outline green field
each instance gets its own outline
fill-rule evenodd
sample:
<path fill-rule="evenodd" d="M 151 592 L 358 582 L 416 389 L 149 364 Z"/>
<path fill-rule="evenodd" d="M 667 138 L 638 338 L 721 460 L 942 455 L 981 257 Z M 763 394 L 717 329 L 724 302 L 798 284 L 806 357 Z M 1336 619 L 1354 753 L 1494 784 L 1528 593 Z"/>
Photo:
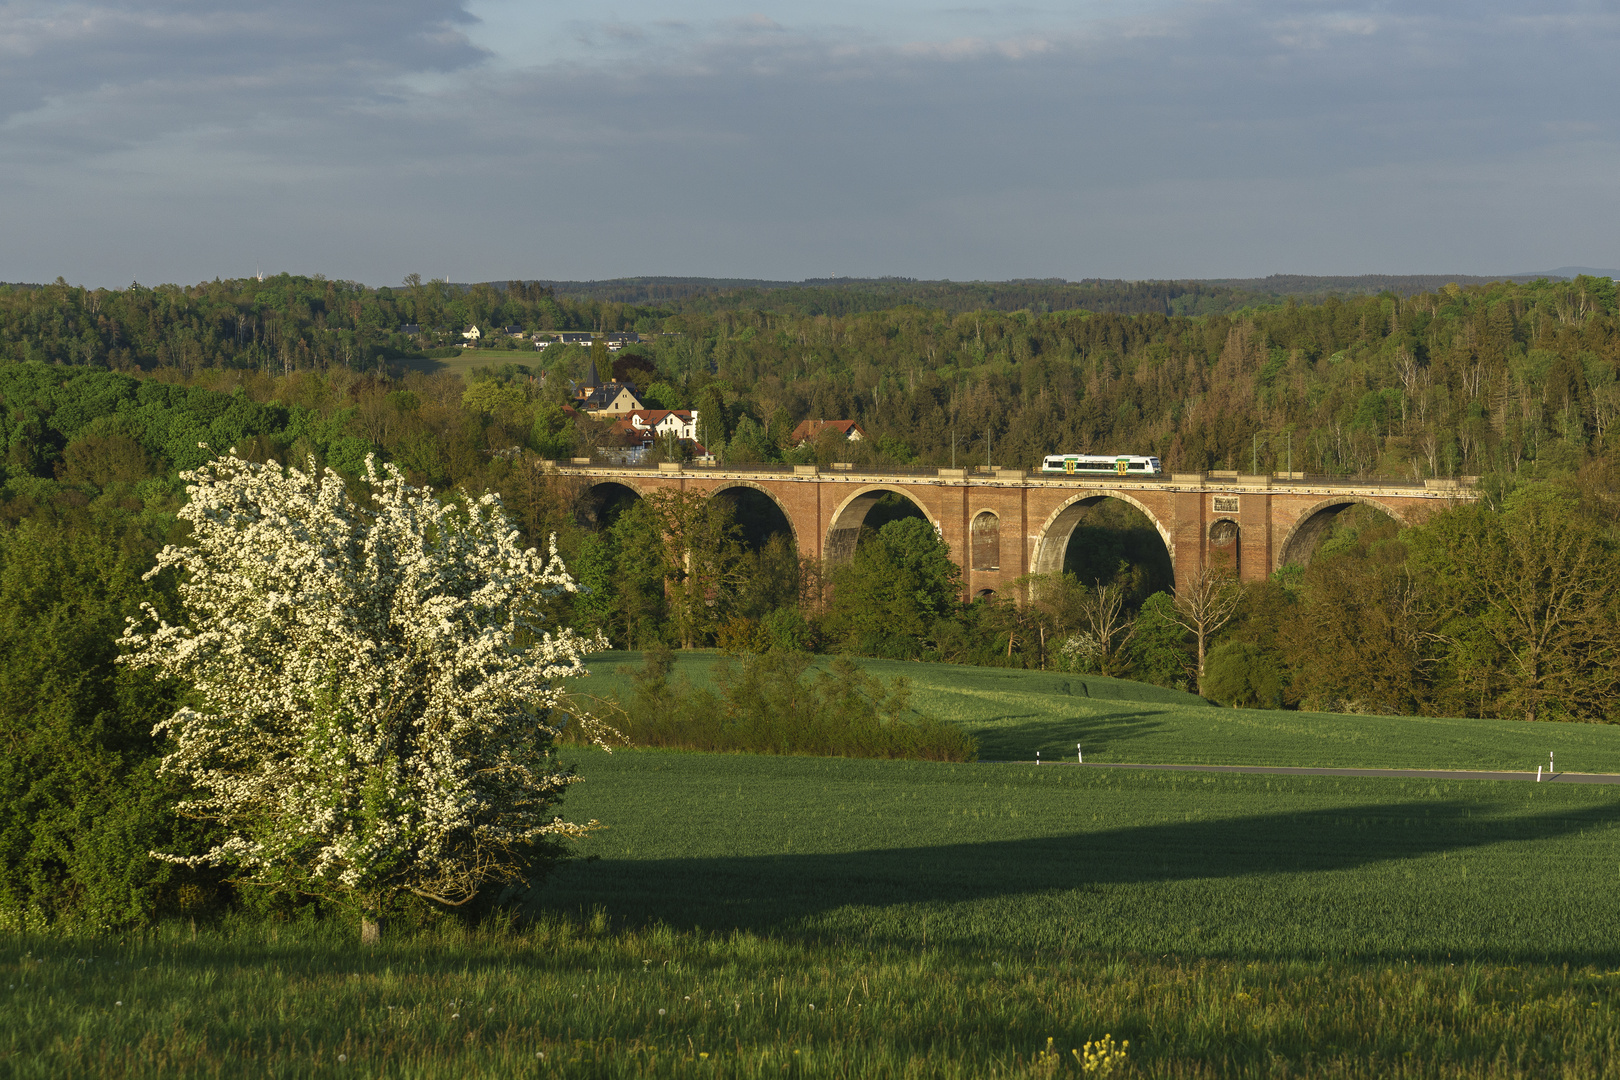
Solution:
<path fill-rule="evenodd" d="M 1044 760 L 1074 760 L 1076 743 L 1083 743 L 1087 761 L 1168 764 L 1213 764 L 1533 771 L 1554 751 L 1559 772 L 1620 773 L 1620 726 L 1559 724 L 1452 718 L 1355 716 L 1338 714 L 1218 708 L 1193 695 L 1140 683 L 1101 677 L 898 661 L 860 660 L 866 670 L 885 679 L 903 675 L 912 682 L 915 709 L 961 725 L 977 735 L 983 760 L 1033 760 L 1038 750 Z M 641 663 L 640 653 L 616 652 L 592 657 L 593 676 L 580 685 L 590 693 L 627 695 L 628 673 Z M 713 652 L 678 653 L 676 673 L 703 680 L 717 657 Z"/>
<path fill-rule="evenodd" d="M 646 751 L 578 752 L 584 782 L 569 793 L 570 817 L 599 819 L 610 827 L 587 845 L 601 860 L 568 866 L 546 889 L 547 904 L 566 911 L 603 906 L 617 918 L 715 930 L 916 945 L 923 941 L 994 953 L 1113 952 L 1232 958 L 1477 959 L 1620 964 L 1620 790 L 1602 786 L 1092 770 L 1026 765 L 955 765 Z"/>
<path fill-rule="evenodd" d="M 1106 1033 L 1131 1042 L 1121 1077 L 1573 1077 L 1620 1076 L 1620 789 L 1605 786 L 1106 770 L 1024 764 L 952 764 L 638 750 L 566 749 L 584 780 L 568 792 L 566 816 L 606 825 L 523 903 L 524 918 L 472 928 L 395 926 L 377 950 L 358 949 L 352 923 L 265 923 L 216 917 L 119 937 L 0 938 L 0 1076 L 1050 1077 L 1083 1075 L 1070 1050 Z M 1134 683 L 896 663 L 917 682 L 919 703 L 1011 746 L 1069 724 L 1089 725 L 1103 754 L 1214 755 L 1234 719 L 1254 719 L 1239 747 L 1261 754 L 1268 739 L 1316 763 L 1360 764 L 1405 723 L 1431 732 L 1413 764 L 1433 766 L 1436 753 L 1481 755 L 1515 728 L 1496 724 L 1470 742 L 1467 723 L 1231 712 Z M 1517 726 L 1549 738 L 1569 729 Z M 709 660 L 682 658 L 698 676 Z"/>
<path fill-rule="evenodd" d="M 569 793 L 568 814 L 609 825 L 533 896 L 530 918 L 514 926 L 395 934 L 374 952 L 354 946 L 352 924 L 179 926 L 113 939 L 5 938 L 0 1074 L 11 1076 L 510 1076 L 945 1077 L 1082 1075 L 1069 1050 L 1107 1032 L 1132 1044 L 1125 1076 L 1608 1076 L 1620 1060 L 1620 889 L 1620 793 L 1602 787 L 1189 774 L 636 751 L 570 751 L 586 780 Z"/>

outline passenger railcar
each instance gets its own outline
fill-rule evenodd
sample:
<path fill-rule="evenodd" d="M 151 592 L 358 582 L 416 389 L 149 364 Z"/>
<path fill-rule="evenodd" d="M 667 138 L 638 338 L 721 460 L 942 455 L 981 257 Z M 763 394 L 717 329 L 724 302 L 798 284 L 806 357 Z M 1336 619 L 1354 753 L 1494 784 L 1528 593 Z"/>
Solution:
<path fill-rule="evenodd" d="M 1056 454 L 1045 456 L 1040 471 L 1044 474 L 1087 475 L 1109 474 L 1113 475 L 1146 477 L 1161 475 L 1160 460 L 1151 456 L 1119 455 Z"/>

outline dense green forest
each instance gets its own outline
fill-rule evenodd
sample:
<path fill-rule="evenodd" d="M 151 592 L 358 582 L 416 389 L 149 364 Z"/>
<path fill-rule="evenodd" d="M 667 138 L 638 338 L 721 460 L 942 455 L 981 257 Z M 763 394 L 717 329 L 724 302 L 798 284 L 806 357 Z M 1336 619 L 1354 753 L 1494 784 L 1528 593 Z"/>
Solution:
<path fill-rule="evenodd" d="M 117 664 L 116 634 L 141 603 L 172 604 L 175 582 L 143 576 L 162 543 L 185 541 L 174 514 L 186 496 L 179 473 L 232 446 L 253 460 L 317 461 L 354 476 L 373 453 L 435 488 L 495 489 L 531 543 L 554 535 L 583 586 L 567 617 L 623 646 L 714 646 L 736 653 L 806 650 L 1094 671 L 1194 689 L 1223 704 L 1587 721 L 1620 721 L 1620 438 L 1620 313 L 1611 279 L 1506 283 L 1253 306 L 1201 316 L 1098 310 L 962 310 L 916 303 L 839 315 L 805 309 L 801 290 L 743 290 L 624 303 L 524 284 L 459 287 L 414 280 L 394 289 L 285 277 L 110 291 L 57 285 L 0 288 L 0 731 L 15 749 L 0 770 L 0 908 L 32 918 L 70 909 L 109 926 L 195 894 L 194 874 L 127 857 L 170 842 L 167 781 L 155 774 L 151 725 L 181 691 Z M 769 507 L 738 500 L 607 500 L 547 470 L 544 462 L 611 443 L 612 431 L 567 409 L 571 385 L 593 361 L 633 377 L 651 404 L 703 409 L 712 450 L 729 462 L 851 460 L 888 464 L 1029 464 L 1054 449 L 1157 453 L 1175 471 L 1234 468 L 1397 478 L 1478 475 L 1484 499 L 1406 531 L 1377 516 L 1346 514 L 1312 561 L 1251 587 L 1212 641 L 1203 682 L 1169 592 L 1167 560 L 1153 530 L 1122 505 L 1094 512 L 1071 542 L 1066 579 L 1035 583 L 1038 603 L 961 602 L 956 567 L 903 503 L 880 508 L 851 565 L 834 570 L 801 559 Z M 474 352 L 449 370 L 432 346 L 471 326 L 640 331 L 648 343 L 610 358 L 603 346 Z M 796 423 L 815 418 L 858 418 L 872 438 L 861 444 L 787 445 Z"/>
<path fill-rule="evenodd" d="M 0 289 L 0 354 L 9 360 L 100 367 L 187 381 L 339 370 L 387 379 L 403 360 L 432 369 L 422 347 L 472 325 L 545 329 L 636 330 L 652 338 L 644 387 L 662 407 L 710 406 L 712 448 L 735 462 L 779 459 L 790 427 L 806 417 L 859 419 L 874 440 L 864 449 L 898 463 L 990 462 L 1027 465 L 1053 449 L 1153 453 L 1175 470 L 1231 468 L 1395 477 L 1568 472 L 1605 440 L 1620 405 L 1614 283 L 1603 278 L 1445 289 L 1404 299 L 1392 294 L 1281 305 L 1193 318 L 1151 311 L 1130 315 L 1079 309 L 1041 313 L 907 306 L 840 317 L 796 311 L 791 290 L 758 295 L 788 306 L 712 309 L 706 297 L 647 306 L 561 297 L 538 285 L 452 287 L 435 281 L 374 290 L 350 283 L 285 277 L 111 292 L 59 285 Z M 505 379 L 554 371 L 561 379 L 585 377 L 585 349 L 546 351 Z M 416 339 L 398 332 L 407 324 L 424 328 Z"/>

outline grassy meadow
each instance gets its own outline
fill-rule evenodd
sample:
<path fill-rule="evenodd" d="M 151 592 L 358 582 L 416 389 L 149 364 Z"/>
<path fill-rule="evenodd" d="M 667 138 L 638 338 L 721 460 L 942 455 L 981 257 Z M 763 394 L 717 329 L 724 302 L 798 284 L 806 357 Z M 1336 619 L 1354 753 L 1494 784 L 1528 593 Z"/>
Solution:
<path fill-rule="evenodd" d="M 120 937 L 0 938 L 0 1076 L 1034 1077 L 1108 1075 L 1070 1052 L 1106 1034 L 1130 1046 L 1114 1077 L 1578 1077 L 1620 1075 L 1620 789 L 1507 782 L 1216 774 L 568 748 L 583 780 L 568 793 L 566 815 L 606 826 L 521 903 L 522 916 L 479 926 L 394 927 L 377 949 L 359 949 L 354 926 L 332 922 L 263 924 L 216 917 Z M 1076 726 L 1116 760 L 1224 760 L 1268 753 L 1287 763 L 1481 766 L 1516 751 L 1508 727 L 1468 734 L 1468 722 L 1329 717 L 1313 744 L 1314 717 L 1215 709 L 1185 695 L 1106 680 L 913 664 L 871 665 L 915 680 L 918 706 L 974 728 L 991 758 L 1044 738 L 1057 750 Z M 1572 756 L 1582 747 L 1609 769 L 1602 730 L 1520 726 Z M 598 692 L 624 676 L 608 671 L 620 657 L 597 657 Z M 1402 733 L 1415 749 L 1396 761 L 1386 744 Z"/>
<path fill-rule="evenodd" d="M 1219 708 L 1192 694 L 1129 681 L 1093 676 L 942 664 L 860 659 L 863 669 L 886 680 L 902 675 L 912 683 L 914 709 L 962 726 L 977 737 L 982 761 L 1032 761 L 1038 750 L 1045 761 L 1074 760 L 1077 741 L 1083 744 L 1087 760 L 1101 763 L 1204 764 L 1532 771 L 1553 751 L 1559 772 L 1620 773 L 1620 727 L 1453 718 L 1357 716 L 1341 714 Z M 592 676 L 580 683 L 587 693 L 628 698 L 629 673 L 642 663 L 639 652 L 612 652 L 591 657 Z M 678 654 L 675 675 L 703 681 L 719 654 L 704 651 Z"/>

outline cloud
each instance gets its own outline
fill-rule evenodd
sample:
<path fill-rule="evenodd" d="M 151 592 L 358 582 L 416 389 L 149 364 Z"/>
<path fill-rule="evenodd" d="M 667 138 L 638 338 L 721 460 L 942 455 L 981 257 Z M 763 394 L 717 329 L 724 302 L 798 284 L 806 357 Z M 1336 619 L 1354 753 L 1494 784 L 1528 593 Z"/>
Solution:
<path fill-rule="evenodd" d="M 0 6 L 0 180 L 13 197 L 13 215 L 0 221 L 0 278 L 116 281 L 245 272 L 255 261 L 387 283 L 411 269 L 460 279 L 660 272 L 789 277 L 882 272 L 951 277 L 1229 274 L 1419 269 L 1487 272 L 1568 263 L 1612 264 L 1620 233 L 1603 207 L 1620 149 L 1612 108 L 1619 22 L 1609 7 L 1577 4 L 1531 14 L 1503 3 L 1303 4 L 1271 0 L 1194 0 L 1081 20 L 1026 10 L 970 12 L 970 32 L 911 18 L 901 28 L 780 21 L 772 13 L 678 10 L 567 24 L 594 46 L 526 64 L 527 45 L 497 56 L 467 9 L 445 0 L 326 6 L 307 0 L 247 9 L 172 0 L 164 3 Z"/>
<path fill-rule="evenodd" d="M 295 118 L 320 108 L 344 107 L 389 96 L 395 79 L 415 73 L 456 71 L 478 63 L 487 55 L 470 44 L 463 30 L 470 18 L 460 4 L 443 0 L 364 1 L 338 4 L 301 0 L 230 6 L 183 0 L 63 5 L 24 0 L 0 6 L 0 47 L 7 59 L 0 67 L 0 118 L 8 141 L 25 136 L 36 117 L 47 128 L 123 145 L 201 124 L 267 116 Z"/>

